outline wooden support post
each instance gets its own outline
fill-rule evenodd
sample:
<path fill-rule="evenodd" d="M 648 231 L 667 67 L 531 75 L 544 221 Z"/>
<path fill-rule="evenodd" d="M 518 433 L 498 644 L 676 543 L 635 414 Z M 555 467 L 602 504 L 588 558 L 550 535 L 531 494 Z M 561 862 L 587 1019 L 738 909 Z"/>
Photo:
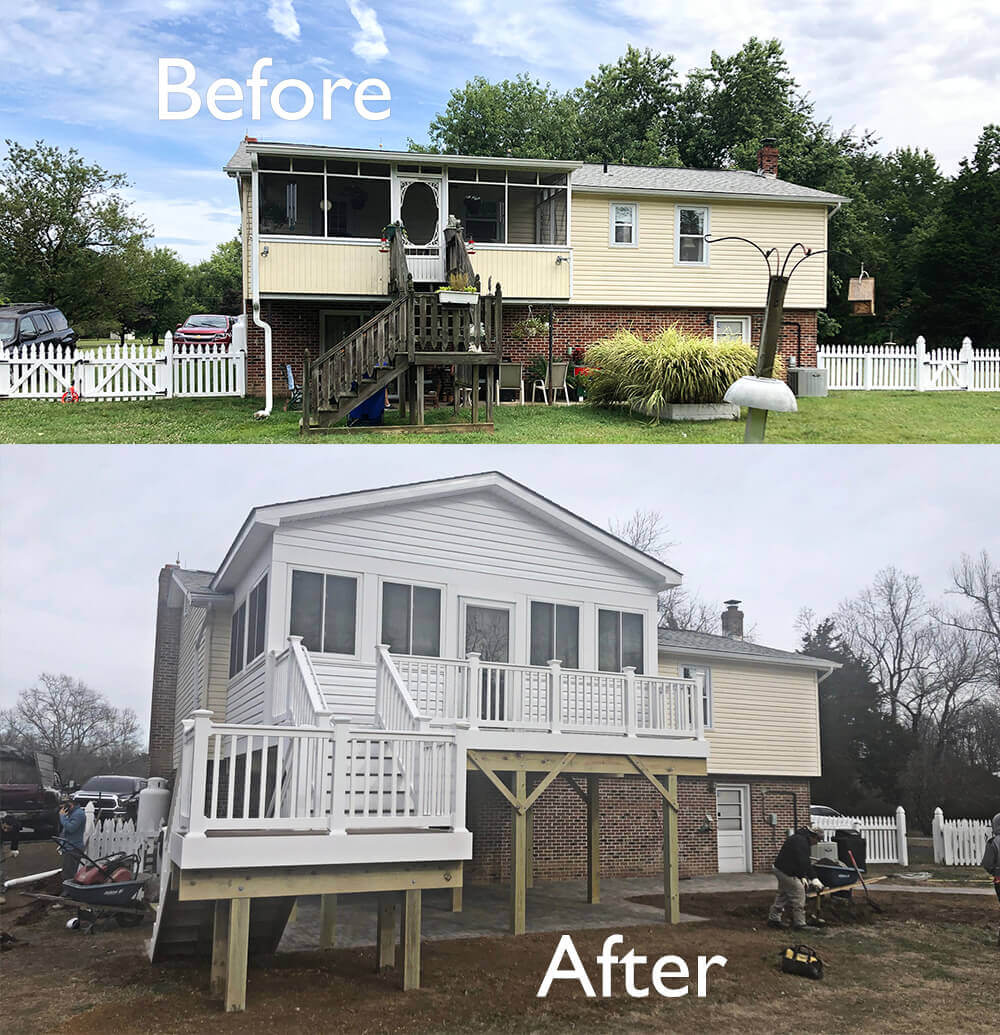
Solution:
<path fill-rule="evenodd" d="M 229 913 L 230 903 L 228 899 L 220 899 L 215 901 L 214 907 L 212 953 L 210 981 L 210 993 L 221 997 L 225 993 L 228 937 Z"/>
<path fill-rule="evenodd" d="M 325 894 L 321 896 L 320 913 L 320 925 L 319 948 L 324 949 L 334 948 L 337 899 L 336 894 Z"/>
<path fill-rule="evenodd" d="M 494 402 L 496 378 L 497 369 L 491 365 L 486 368 L 486 422 L 491 423 L 494 418 Z"/>
<path fill-rule="evenodd" d="M 378 899 L 378 913 L 376 967 L 379 972 L 393 968 L 395 964 L 395 954 L 398 907 L 398 895 L 394 893 L 382 893 Z"/>
<path fill-rule="evenodd" d="M 225 1012 L 240 1012 L 245 1010 L 246 1002 L 247 965 L 249 937 L 250 898 L 235 898 L 230 900 L 229 905 L 226 969 L 225 982 Z"/>
<path fill-rule="evenodd" d="M 524 933 L 526 928 L 526 883 L 527 811 L 515 805 L 511 812 L 512 819 L 511 848 L 510 930 L 512 934 L 519 935 Z M 517 803 L 523 803 L 527 795 L 527 773 L 523 770 L 513 773 L 513 793 Z"/>
<path fill-rule="evenodd" d="M 600 820 L 599 777 L 595 775 L 587 775 L 588 794 L 587 799 L 587 876 L 588 883 L 587 898 L 588 904 L 600 903 Z"/>
<path fill-rule="evenodd" d="M 419 988 L 420 980 L 421 893 L 420 889 L 409 889 L 404 892 L 404 902 L 401 939 L 403 955 L 403 991 Z"/>
<path fill-rule="evenodd" d="M 407 407 L 407 399 L 406 401 L 408 371 L 404 370 L 397 379 L 398 408 L 401 419 L 406 417 Z"/>
<path fill-rule="evenodd" d="M 425 425 L 425 366 L 419 365 L 416 369 L 416 404 L 417 418 L 416 423 L 420 426 Z"/>
<path fill-rule="evenodd" d="M 526 887 L 530 888 L 534 886 L 533 861 L 534 843 L 534 809 L 530 808 L 527 813 L 526 840 Z"/>
<path fill-rule="evenodd" d="M 471 367 L 471 375 L 470 379 L 471 383 L 470 399 L 471 403 L 471 424 L 478 424 L 479 412 L 479 389 L 480 367 L 474 364 Z"/>
<path fill-rule="evenodd" d="M 411 425 L 418 425 L 417 388 L 417 367 L 411 366 L 407 373 L 409 404 L 410 408 L 409 415 L 409 421 Z"/>
<path fill-rule="evenodd" d="M 678 924 L 680 916 L 678 880 L 679 852 L 678 847 L 678 817 L 677 804 L 678 783 L 676 774 L 670 774 L 661 778 L 661 783 L 665 783 L 669 799 L 665 798 L 663 802 L 664 874 L 664 887 L 665 921 L 670 924 Z"/>
<path fill-rule="evenodd" d="M 452 904 L 451 908 L 452 912 L 462 912 L 463 908 L 463 892 L 464 888 L 462 886 L 452 887 Z"/>

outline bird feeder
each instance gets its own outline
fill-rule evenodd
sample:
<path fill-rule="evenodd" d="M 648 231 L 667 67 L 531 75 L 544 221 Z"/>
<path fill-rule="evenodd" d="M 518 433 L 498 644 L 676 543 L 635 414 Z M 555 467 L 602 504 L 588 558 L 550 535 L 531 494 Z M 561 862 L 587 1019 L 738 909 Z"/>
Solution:
<path fill-rule="evenodd" d="M 873 316 L 875 312 L 875 281 L 862 267 L 859 277 L 849 279 L 848 300 L 851 306 L 852 315 L 861 316 Z"/>

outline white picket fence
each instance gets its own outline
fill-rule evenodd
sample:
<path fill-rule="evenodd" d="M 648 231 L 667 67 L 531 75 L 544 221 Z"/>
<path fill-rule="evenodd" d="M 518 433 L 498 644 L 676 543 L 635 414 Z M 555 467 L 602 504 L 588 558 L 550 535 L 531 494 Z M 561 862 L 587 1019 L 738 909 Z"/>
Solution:
<path fill-rule="evenodd" d="M 984 820 L 958 819 L 945 819 L 941 808 L 936 808 L 932 822 L 932 831 L 935 863 L 947 865 L 956 865 L 975 866 L 980 864 L 989 838 L 992 834 L 991 822 Z"/>
<path fill-rule="evenodd" d="M 106 820 L 102 822 L 95 822 L 88 838 L 85 839 L 85 853 L 94 859 L 99 859 L 116 852 L 134 853 L 140 845 L 134 822 L 127 820 Z"/>
<path fill-rule="evenodd" d="M 78 349 L 46 344 L 0 349 L 0 398 L 53 400 L 68 399 L 75 392 L 81 400 L 121 401 L 154 398 L 244 396 L 246 391 L 246 349 L 241 324 L 236 324 L 232 345 L 176 345 L 168 331 L 162 346 L 134 344 L 110 344 L 91 349 Z"/>
<path fill-rule="evenodd" d="M 811 821 L 830 839 L 837 829 L 858 829 L 866 841 L 866 858 L 868 863 L 879 864 L 898 864 L 905 867 L 909 865 L 906 831 L 906 811 L 900 806 L 894 816 L 818 817 Z"/>
<path fill-rule="evenodd" d="M 828 372 L 828 385 L 831 390 L 905 390 L 928 391 L 947 390 L 1000 391 L 1000 348 L 974 348 L 970 338 L 964 338 L 960 349 L 942 348 L 928 350 L 924 336 L 919 336 L 914 345 L 887 344 L 870 346 L 839 344 L 821 344 L 817 350 L 817 365 Z"/>

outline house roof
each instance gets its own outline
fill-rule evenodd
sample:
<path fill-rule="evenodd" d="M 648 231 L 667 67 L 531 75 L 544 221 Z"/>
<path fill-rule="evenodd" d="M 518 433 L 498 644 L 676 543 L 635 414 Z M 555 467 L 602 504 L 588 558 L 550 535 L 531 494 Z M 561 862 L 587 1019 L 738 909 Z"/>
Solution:
<path fill-rule="evenodd" d="M 242 140 L 223 170 L 232 175 L 250 173 L 250 151 L 265 154 L 305 154 L 315 157 L 350 158 L 443 165 L 497 166 L 569 172 L 571 186 L 579 191 L 660 195 L 664 194 L 691 197 L 722 197 L 820 204 L 842 204 L 851 200 L 843 196 L 797 185 L 777 178 L 743 170 L 711 170 L 613 165 L 592 164 L 566 160 L 540 160 L 479 156 L 436 154 L 275 142 Z"/>
<path fill-rule="evenodd" d="M 813 668 L 828 672 L 840 667 L 839 663 L 798 653 L 775 648 L 728 636 L 694 631 L 677 630 L 660 628 L 658 632 L 658 644 L 661 651 L 717 657 L 733 657 L 765 663 L 779 664 Z"/>
<path fill-rule="evenodd" d="M 712 196 L 750 198 L 762 200 L 804 202 L 831 204 L 844 203 L 850 200 L 843 196 L 797 185 L 774 177 L 744 170 L 704 170 L 698 169 L 612 165 L 592 164 L 585 164 L 572 174 L 571 183 L 577 190 L 616 193 L 626 192 L 708 197 Z"/>
<path fill-rule="evenodd" d="M 201 570 L 192 570 L 175 567 L 172 573 L 172 579 L 175 587 L 171 591 L 171 604 L 176 607 L 181 602 L 181 598 L 197 606 L 201 606 L 225 596 L 212 590 L 211 585 L 215 573 Z"/>
<path fill-rule="evenodd" d="M 610 532 L 592 523 L 500 472 L 490 471 L 479 473 L 297 500 L 257 507 L 250 512 L 211 583 L 212 591 L 229 590 L 240 574 L 239 557 L 246 554 L 253 556 L 278 525 L 394 503 L 405 503 L 484 490 L 499 492 L 522 507 L 561 524 L 571 533 L 616 557 L 619 561 L 653 579 L 662 588 L 681 584 L 682 576 L 678 570 L 628 544 Z"/>

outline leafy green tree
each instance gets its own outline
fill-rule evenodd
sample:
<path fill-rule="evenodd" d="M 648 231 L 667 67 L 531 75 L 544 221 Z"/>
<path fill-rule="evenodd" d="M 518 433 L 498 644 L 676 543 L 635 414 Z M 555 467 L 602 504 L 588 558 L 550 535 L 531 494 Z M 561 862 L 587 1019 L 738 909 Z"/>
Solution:
<path fill-rule="evenodd" d="M 113 280 L 114 257 L 150 236 L 147 224 L 132 214 L 120 191 L 129 184 L 126 177 L 86 162 L 74 148 L 64 150 L 39 141 L 29 148 L 7 139 L 7 154 L 0 167 L 0 291 L 15 299 L 46 301 L 63 307 L 75 322 L 109 316 L 116 306 L 118 290 Z"/>
<path fill-rule="evenodd" d="M 409 140 L 410 148 L 429 152 L 539 159 L 568 158 L 575 154 L 577 112 L 575 102 L 568 96 L 524 73 L 513 79 L 493 84 L 480 75 L 452 92 L 444 110 L 433 119 L 429 127 L 429 145 L 422 145 Z"/>
<path fill-rule="evenodd" d="M 192 312 L 196 311 L 231 315 L 241 312 L 243 301 L 243 263 L 241 239 L 238 234 L 231 239 L 216 246 L 210 258 L 195 266 L 191 271 L 188 288 L 188 305 Z"/>
<path fill-rule="evenodd" d="M 1000 252 L 996 245 L 997 228 L 1000 224 L 1000 124 L 990 124 L 983 129 L 972 157 L 961 160 L 958 176 L 941 190 L 940 208 L 921 248 L 916 265 L 916 284 L 909 319 L 911 332 L 925 335 L 933 342 L 958 341 L 967 334 L 980 345 L 995 345 L 1000 339 Z"/>
<path fill-rule="evenodd" d="M 190 267 L 171 249 L 163 247 L 130 249 L 123 258 L 123 265 L 127 267 L 127 283 L 129 289 L 115 315 L 123 338 L 126 331 L 133 331 L 142 337 L 151 337 L 154 344 L 158 344 L 161 335 L 183 320 L 189 312 L 188 291 L 192 273 Z"/>

